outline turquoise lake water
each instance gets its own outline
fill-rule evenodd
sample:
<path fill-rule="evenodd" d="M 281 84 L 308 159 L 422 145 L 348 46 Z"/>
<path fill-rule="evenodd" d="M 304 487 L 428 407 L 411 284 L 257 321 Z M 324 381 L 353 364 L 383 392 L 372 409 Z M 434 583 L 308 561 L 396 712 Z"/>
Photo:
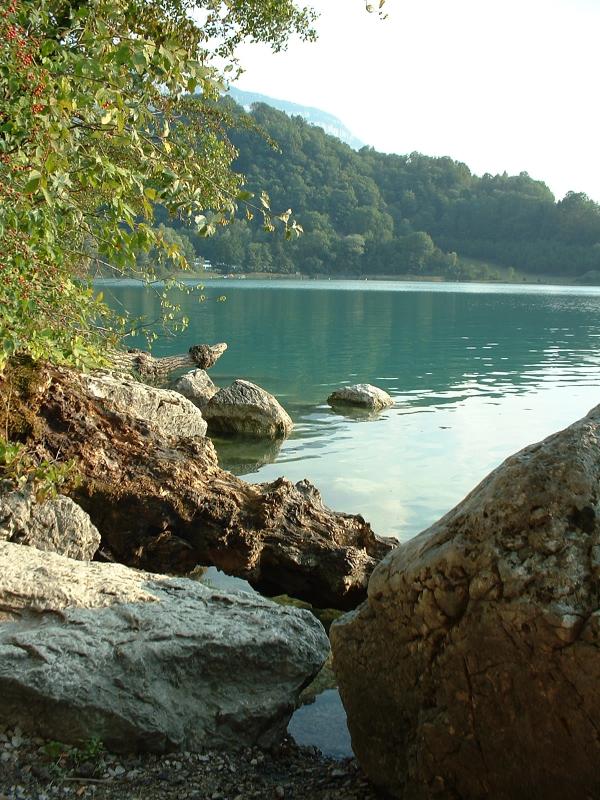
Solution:
<path fill-rule="evenodd" d="M 361 513 L 378 533 L 406 540 L 439 518 L 508 455 L 576 420 L 600 401 L 600 288 L 340 281 L 208 281 L 203 292 L 208 299 L 200 305 L 193 296 L 180 298 L 191 321 L 186 333 L 154 344 L 155 355 L 184 352 L 192 343 L 226 341 L 230 347 L 209 373 L 219 386 L 239 377 L 247 378 L 275 394 L 294 420 L 295 431 L 280 447 L 249 442 L 216 441 L 222 466 L 253 481 L 271 480 L 282 474 L 295 481 L 306 477 L 319 487 L 327 504 L 338 510 Z M 373 418 L 340 414 L 329 409 L 325 399 L 334 388 L 356 382 L 374 383 L 392 394 L 396 405 Z M 102 282 L 105 296 L 139 314 L 158 315 L 155 294 L 138 286 Z"/>
<path fill-rule="evenodd" d="M 326 502 L 337 510 L 361 513 L 379 534 L 408 539 L 443 515 L 509 454 L 575 421 L 600 401 L 600 288 L 346 281 L 316 282 L 235 280 L 207 282 L 203 305 L 192 297 L 179 297 L 192 323 L 184 335 L 159 341 L 153 348 L 156 355 L 182 353 L 195 343 L 226 341 L 230 347 L 209 373 L 223 387 L 237 377 L 247 378 L 276 395 L 295 421 L 294 433 L 281 445 L 216 440 L 221 465 L 253 481 L 267 481 L 283 474 L 294 481 L 307 477 L 319 487 Z M 330 689 L 295 713 L 288 728 L 298 743 L 312 745 L 337 758 L 352 755 L 345 715 L 338 693 Z M 374 383 L 393 395 L 395 406 L 372 418 L 331 411 L 325 400 L 334 388 L 356 382 Z M 158 317 L 156 295 L 140 286 L 103 282 L 105 297 L 137 314 Z M 208 578 L 222 586 L 224 578 L 211 569 Z M 231 587 L 244 585 L 230 578 Z M 215 300 L 224 293 L 226 302 Z M 145 345 L 141 338 L 131 344 Z"/>

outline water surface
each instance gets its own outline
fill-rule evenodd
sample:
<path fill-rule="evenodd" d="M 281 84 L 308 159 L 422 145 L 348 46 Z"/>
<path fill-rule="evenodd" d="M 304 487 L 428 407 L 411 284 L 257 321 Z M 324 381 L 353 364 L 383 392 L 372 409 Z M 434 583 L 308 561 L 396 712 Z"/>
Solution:
<path fill-rule="evenodd" d="M 346 281 L 228 281 L 210 281 L 203 292 L 209 298 L 200 305 L 193 296 L 180 298 L 191 321 L 188 331 L 174 339 L 160 340 L 155 346 L 155 355 L 184 352 L 192 343 L 226 341 L 230 348 L 209 373 L 219 386 L 239 377 L 247 378 L 276 395 L 295 421 L 294 433 L 279 447 L 269 443 L 217 441 L 222 466 L 255 481 L 271 480 L 282 474 L 295 481 L 306 477 L 317 485 L 331 508 L 363 514 L 377 533 L 408 539 L 455 505 L 487 472 L 516 450 L 574 421 L 600 401 L 600 292 L 599 288 Z M 396 405 L 373 418 L 330 410 L 325 399 L 334 388 L 353 382 L 374 383 L 392 394 Z M 157 314 L 156 296 L 139 286 L 104 283 L 104 292 L 136 313 Z M 227 302 L 215 301 L 223 293 Z"/>

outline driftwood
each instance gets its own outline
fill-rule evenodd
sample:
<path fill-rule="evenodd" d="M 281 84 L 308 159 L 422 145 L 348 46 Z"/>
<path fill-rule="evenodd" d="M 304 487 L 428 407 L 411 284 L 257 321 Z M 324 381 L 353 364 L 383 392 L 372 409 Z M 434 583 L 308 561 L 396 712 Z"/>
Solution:
<path fill-rule="evenodd" d="M 110 354 L 111 366 L 120 371 L 129 373 L 134 372 L 145 378 L 160 380 L 167 380 L 171 374 L 179 370 L 198 368 L 206 370 L 213 366 L 227 348 L 227 343 L 220 343 L 213 345 L 195 345 L 190 348 L 188 354 L 155 358 L 149 353 L 141 350 L 131 349 L 124 351 L 113 350 Z"/>
<path fill-rule="evenodd" d="M 110 405 L 110 399 L 92 396 L 83 377 L 75 371 L 49 367 L 22 391 L 12 389 L 11 424 L 20 424 L 21 436 L 40 457 L 77 461 L 77 482 L 65 491 L 88 512 L 102 535 L 102 552 L 105 558 L 148 570 L 184 574 L 198 565 L 213 565 L 230 574 L 245 578 L 256 588 L 268 594 L 289 594 L 321 608 L 351 609 L 365 598 L 368 579 L 376 563 L 390 550 L 391 542 L 377 538 L 362 516 L 333 512 L 324 505 L 317 490 L 305 480 L 295 485 L 283 478 L 264 484 L 249 484 L 219 467 L 213 443 L 203 436 L 172 441 L 159 431 Z M 0 378 L 0 395 L 10 392 Z"/>

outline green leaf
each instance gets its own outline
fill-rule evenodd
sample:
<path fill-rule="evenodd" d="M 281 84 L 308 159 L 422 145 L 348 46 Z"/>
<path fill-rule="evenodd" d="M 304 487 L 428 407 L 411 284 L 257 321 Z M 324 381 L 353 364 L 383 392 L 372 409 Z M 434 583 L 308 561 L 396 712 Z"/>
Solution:
<path fill-rule="evenodd" d="M 30 194 L 36 192 L 40 186 L 42 178 L 41 172 L 37 170 L 32 170 L 28 175 L 22 191 L 26 194 Z"/>

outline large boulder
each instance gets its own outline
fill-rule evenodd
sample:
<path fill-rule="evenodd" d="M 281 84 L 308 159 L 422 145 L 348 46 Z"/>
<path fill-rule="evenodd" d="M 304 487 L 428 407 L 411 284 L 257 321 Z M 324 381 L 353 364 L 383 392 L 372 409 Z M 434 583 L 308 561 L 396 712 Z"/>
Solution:
<path fill-rule="evenodd" d="M 177 380 L 173 387 L 174 390 L 188 399 L 199 408 L 203 409 L 209 401 L 219 390 L 205 370 L 201 369 L 195 369 L 184 374 Z"/>
<path fill-rule="evenodd" d="M 212 441 L 204 437 L 169 438 L 126 411 L 120 412 L 89 388 L 88 378 L 72 370 L 47 367 L 34 372 L 28 380 L 20 374 L 18 383 L 9 370 L 0 379 L 0 393 L 12 391 L 11 416 L 6 420 L 10 436 L 18 437 L 45 459 L 76 459 L 78 481 L 64 490 L 89 513 L 101 533 L 103 554 L 116 561 L 155 572 L 187 573 L 198 564 L 215 566 L 232 575 L 244 578 L 260 591 L 271 594 L 290 594 L 321 608 L 354 608 L 366 595 L 367 581 L 374 566 L 393 544 L 379 539 L 361 516 L 333 512 L 324 505 L 317 490 L 305 481 L 295 484 L 282 478 L 266 484 L 249 484 L 220 468 Z"/>
<path fill-rule="evenodd" d="M 356 753 L 371 779 L 396 797 L 417 800 L 433 797 L 506 800 L 551 800 L 600 797 L 600 461 L 600 405 L 579 422 L 509 458 L 436 524 L 387 556 L 371 575 L 366 603 L 331 627 L 334 663 Z"/>
<path fill-rule="evenodd" d="M 387 407 L 393 406 L 394 402 L 390 395 L 383 390 L 370 384 L 355 384 L 355 385 L 343 387 L 333 392 L 328 398 L 327 402 L 332 406 L 348 406 L 357 407 L 373 411 L 377 411 Z"/>
<path fill-rule="evenodd" d="M 40 550 L 58 553 L 74 559 L 91 560 L 98 549 L 101 539 L 99 531 L 92 523 L 88 514 L 69 498 L 61 495 L 38 502 L 31 486 L 26 486 L 19 490 L 0 491 L 0 541 L 5 541 L 32 546 Z"/>
<path fill-rule="evenodd" d="M 241 434 L 248 436 L 264 437 L 273 439 L 287 437 L 293 428 L 293 422 L 287 413 L 272 395 L 249 381 L 238 379 L 228 387 L 217 392 L 206 405 L 203 412 L 212 433 Z"/>
<path fill-rule="evenodd" d="M 120 751 L 220 748 L 238 748 L 255 745 L 270 746 L 281 740 L 301 690 L 318 671 L 329 653 L 329 642 L 321 625 L 310 612 L 279 606 L 255 594 L 218 592 L 192 580 L 172 578 L 132 570 L 120 565 L 81 562 L 14 544 L 0 542 L 0 723 L 15 725 L 56 741 L 77 742 L 99 737 L 108 748 Z"/>
<path fill-rule="evenodd" d="M 207 429 L 207 425 L 198 407 L 178 392 L 159 388 L 142 383 L 132 378 L 107 372 L 95 372 L 91 374 L 80 374 L 79 380 L 88 395 L 101 402 L 109 409 L 121 413 L 125 413 L 145 423 L 166 438 L 205 436 Z"/>

